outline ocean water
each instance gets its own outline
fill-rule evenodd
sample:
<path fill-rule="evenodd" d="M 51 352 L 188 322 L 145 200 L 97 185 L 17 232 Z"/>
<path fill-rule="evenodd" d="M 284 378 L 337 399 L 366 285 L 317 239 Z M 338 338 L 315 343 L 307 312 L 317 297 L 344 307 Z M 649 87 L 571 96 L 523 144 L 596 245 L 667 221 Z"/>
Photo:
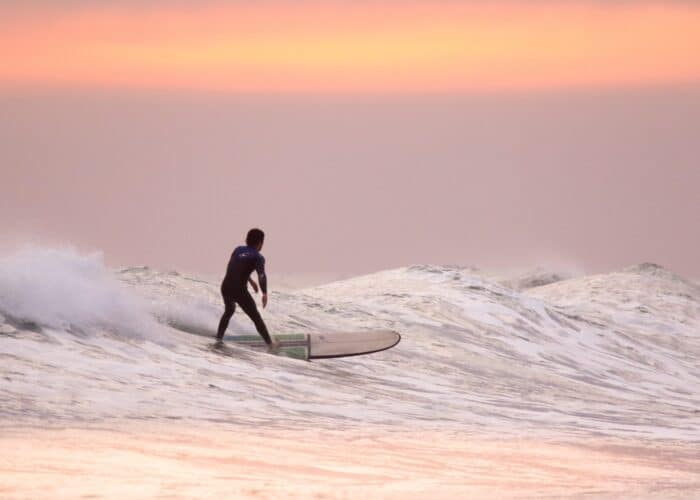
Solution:
<path fill-rule="evenodd" d="M 275 291 L 275 275 L 270 275 L 271 295 L 264 317 L 272 333 L 392 329 L 402 333 L 402 343 L 390 350 L 367 356 L 305 362 L 229 346 L 226 350 L 214 349 L 213 335 L 222 309 L 217 282 L 144 267 L 108 270 L 99 254 L 86 255 L 69 249 L 27 248 L 0 259 L 0 422 L 33 425 L 120 422 L 228 423 L 243 426 L 286 429 L 310 425 L 324 429 L 391 428 L 499 433 L 503 435 L 575 437 L 608 436 L 641 440 L 661 438 L 686 442 L 700 442 L 700 286 L 649 263 L 606 274 L 571 278 L 547 272 L 501 277 L 471 268 L 425 265 L 395 269 L 298 290 Z M 237 311 L 228 333 L 254 334 L 254 327 L 245 315 Z"/>

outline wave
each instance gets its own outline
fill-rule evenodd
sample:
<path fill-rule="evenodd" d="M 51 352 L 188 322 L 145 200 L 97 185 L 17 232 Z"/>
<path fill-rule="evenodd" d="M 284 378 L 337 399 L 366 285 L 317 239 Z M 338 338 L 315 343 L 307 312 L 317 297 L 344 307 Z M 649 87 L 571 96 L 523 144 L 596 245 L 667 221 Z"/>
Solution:
<path fill-rule="evenodd" d="M 99 254 L 81 255 L 73 250 L 31 249 L 0 260 L 0 354 L 3 359 L 0 375 L 12 381 L 0 389 L 3 402 L 0 418 L 24 419 L 97 420 L 109 418 L 206 420 L 271 425 L 300 425 L 313 421 L 316 426 L 361 425 L 409 425 L 416 428 L 490 429 L 499 432 L 580 435 L 602 434 L 696 439 L 700 428 L 700 368 L 700 287 L 660 267 L 645 264 L 602 275 L 573 277 L 541 271 L 512 278 L 494 277 L 473 268 L 453 266 L 417 266 L 395 269 L 294 291 L 274 292 L 264 315 L 272 333 L 315 332 L 389 328 L 401 332 L 403 341 L 394 349 L 366 357 L 306 363 L 233 347 L 216 351 L 211 340 L 221 311 L 218 284 L 176 273 L 135 266 L 114 272 L 106 269 Z M 256 332 L 248 319 L 237 312 L 229 329 L 247 335 Z M 40 326 L 41 335 L 21 325 L 28 321 Z"/>
<path fill-rule="evenodd" d="M 153 327 L 153 320 L 144 306 L 105 267 L 102 254 L 96 253 L 81 255 L 74 248 L 68 247 L 56 249 L 30 246 L 0 258 L 0 312 L 10 321 L 17 325 L 39 329 L 43 327 L 72 332 L 85 332 L 96 329 L 110 331 L 130 336 L 139 336 Z"/>

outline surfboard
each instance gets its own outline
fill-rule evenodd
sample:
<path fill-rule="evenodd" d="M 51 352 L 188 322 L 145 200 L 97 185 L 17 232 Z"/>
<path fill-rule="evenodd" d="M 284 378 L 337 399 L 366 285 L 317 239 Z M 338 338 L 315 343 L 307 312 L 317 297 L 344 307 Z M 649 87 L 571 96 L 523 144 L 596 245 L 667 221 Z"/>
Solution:
<path fill-rule="evenodd" d="M 372 330 L 370 331 L 279 334 L 275 335 L 280 341 L 280 348 L 276 354 L 298 359 L 307 360 L 353 356 L 370 354 L 390 349 L 399 343 L 402 335 L 392 330 Z M 268 352 L 267 346 L 260 336 L 256 335 L 228 335 L 224 337 L 225 342 L 263 352 Z M 216 334 L 214 331 L 184 322 L 170 319 L 166 321 L 169 326 L 184 332 L 214 339 Z M 217 352 L 223 351 L 219 348 Z"/>
<path fill-rule="evenodd" d="M 280 347 L 276 354 L 303 360 L 324 359 L 371 354 L 389 349 L 397 345 L 401 341 L 400 333 L 390 330 L 374 330 L 363 332 L 304 333 L 275 335 L 280 342 Z M 267 351 L 267 346 L 260 336 L 256 335 L 236 336 L 230 335 L 225 337 L 225 341 L 257 350 Z"/>

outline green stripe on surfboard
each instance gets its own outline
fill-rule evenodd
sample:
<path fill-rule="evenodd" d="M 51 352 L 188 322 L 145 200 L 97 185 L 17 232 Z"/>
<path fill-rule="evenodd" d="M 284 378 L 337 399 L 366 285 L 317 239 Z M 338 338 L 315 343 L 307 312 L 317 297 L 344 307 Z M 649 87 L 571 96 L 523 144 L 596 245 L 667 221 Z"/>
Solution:
<path fill-rule="evenodd" d="M 280 346 L 276 354 L 292 358 L 304 360 L 308 360 L 308 339 L 306 334 L 283 334 L 274 336 L 280 341 Z M 249 347 L 267 349 L 267 345 L 259 335 L 246 335 L 242 336 L 227 336 L 226 340 L 237 344 Z"/>
<path fill-rule="evenodd" d="M 261 336 L 257 335 L 236 335 L 234 336 L 228 336 L 227 339 L 238 343 L 243 343 L 260 342 L 264 343 Z M 273 335 L 282 342 L 293 341 L 306 341 L 307 334 L 284 334 L 280 335 Z"/>
<path fill-rule="evenodd" d="M 281 347 L 276 354 L 284 356 L 301 360 L 308 360 L 308 351 L 306 347 Z"/>

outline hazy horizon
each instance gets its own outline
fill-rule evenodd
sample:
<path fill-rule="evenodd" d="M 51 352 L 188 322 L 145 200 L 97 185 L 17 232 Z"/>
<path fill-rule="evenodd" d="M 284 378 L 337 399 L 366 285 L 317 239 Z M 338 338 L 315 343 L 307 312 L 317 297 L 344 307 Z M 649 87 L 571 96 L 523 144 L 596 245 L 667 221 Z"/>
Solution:
<path fill-rule="evenodd" d="M 700 276 L 696 252 L 700 244 L 697 220 L 700 207 L 696 133 L 700 118 L 700 88 L 670 88 L 651 90 L 607 90 L 446 95 L 209 95 L 196 92 L 95 91 L 51 90 L 1 93 L 4 180 L 0 186 L 0 226 L 5 239 L 68 242 L 83 248 L 103 250 L 111 265 L 148 265 L 219 275 L 232 247 L 241 242 L 248 227 L 259 226 L 267 231 L 266 253 L 271 271 L 357 273 L 419 263 L 448 263 L 489 267 L 572 266 L 591 272 L 610 270 L 650 260 L 685 275 Z"/>

